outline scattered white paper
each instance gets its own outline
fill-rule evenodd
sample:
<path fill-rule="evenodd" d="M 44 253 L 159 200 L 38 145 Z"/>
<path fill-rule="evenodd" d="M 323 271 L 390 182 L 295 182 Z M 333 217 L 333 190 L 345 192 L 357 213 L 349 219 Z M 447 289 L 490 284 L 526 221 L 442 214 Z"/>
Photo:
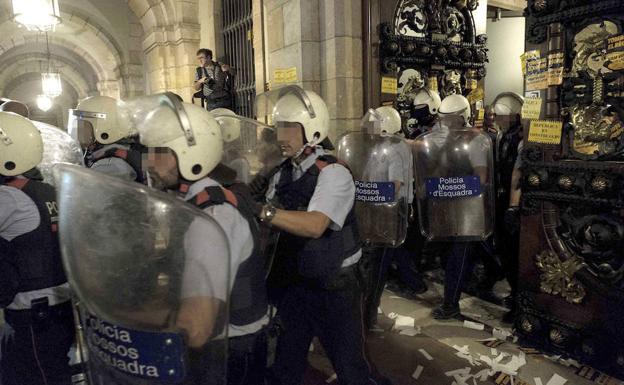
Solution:
<path fill-rule="evenodd" d="M 465 320 L 464 323 L 464 327 L 471 329 L 478 330 L 484 330 L 484 324 Z"/>
<path fill-rule="evenodd" d="M 421 334 L 421 327 L 417 327 L 415 328 L 409 328 L 403 329 L 398 333 L 401 335 L 406 335 L 412 337 Z"/>
<path fill-rule="evenodd" d="M 434 359 L 433 358 L 426 350 L 421 348 L 419 351 L 426 359 L 430 361 Z"/>
<path fill-rule="evenodd" d="M 378 328 L 373 328 L 369 329 L 369 330 L 375 333 L 383 333 L 384 331 L 384 329 Z"/>
<path fill-rule="evenodd" d="M 546 385 L 564 385 L 568 380 L 565 378 L 555 373 L 547 383 Z"/>
<path fill-rule="evenodd" d="M 491 355 L 496 356 L 498 355 L 498 352 L 496 348 L 491 348 Z"/>
<path fill-rule="evenodd" d="M 454 383 L 458 385 L 467 385 L 466 381 L 470 379 L 472 377 L 470 373 L 471 369 L 468 367 L 464 368 L 446 372 L 445 375 L 448 377 L 453 377 L 453 378 L 455 382 Z"/>
<path fill-rule="evenodd" d="M 391 319 L 396 319 L 399 315 L 397 313 L 393 312 L 390 313 L 386 316 Z"/>
<path fill-rule="evenodd" d="M 489 338 L 482 339 L 475 341 L 478 342 L 487 342 L 496 341 L 497 339 L 498 338 L 491 337 Z"/>
<path fill-rule="evenodd" d="M 462 312 L 462 313 L 465 317 L 472 318 L 483 318 L 482 315 L 474 313 Z"/>
<path fill-rule="evenodd" d="M 312 342 L 309 347 L 309 352 L 313 352 L 314 350 L 314 343 Z"/>
<path fill-rule="evenodd" d="M 534 378 L 535 385 L 543 385 L 541 378 L 537 377 Z"/>
<path fill-rule="evenodd" d="M 414 323 L 415 321 L 413 317 L 410 317 L 398 315 L 395 319 L 395 323 L 393 328 L 396 330 L 413 329 L 414 329 Z"/>
<path fill-rule="evenodd" d="M 337 379 L 337 375 L 335 372 L 333 375 L 326 379 L 325 383 L 330 383 L 336 380 Z"/>
<path fill-rule="evenodd" d="M 378 307 L 377 312 L 377 314 L 383 314 L 383 309 L 382 311 L 381 307 Z"/>
<path fill-rule="evenodd" d="M 492 332 L 493 337 L 494 337 L 501 340 L 505 340 L 508 338 L 507 337 L 511 336 L 511 333 L 505 330 L 494 328 Z"/>
<path fill-rule="evenodd" d="M 458 353 L 454 354 L 460 358 L 467 360 L 471 365 L 472 366 L 479 366 L 480 364 L 477 359 L 474 358 L 470 353 L 470 351 L 468 345 L 461 346 L 455 345 L 453 347 L 457 352 Z"/>
<path fill-rule="evenodd" d="M 404 299 L 403 297 L 397 296 L 389 296 L 390 299 Z"/>
<path fill-rule="evenodd" d="M 412 375 L 412 377 L 414 380 L 418 380 L 422 373 L 424 369 L 424 367 L 420 365 L 418 365 L 416 369 Z"/>
<path fill-rule="evenodd" d="M 482 370 L 473 376 L 474 379 L 477 379 L 481 382 L 483 382 L 487 381 L 490 375 L 490 374 L 488 369 L 484 369 Z"/>

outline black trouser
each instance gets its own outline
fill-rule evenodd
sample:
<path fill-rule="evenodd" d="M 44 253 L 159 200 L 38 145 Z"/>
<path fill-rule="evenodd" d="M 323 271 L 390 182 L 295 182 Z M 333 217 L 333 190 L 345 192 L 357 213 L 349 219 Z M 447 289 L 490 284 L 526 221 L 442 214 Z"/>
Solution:
<path fill-rule="evenodd" d="M 232 99 L 228 97 L 224 98 L 214 99 L 205 99 L 206 109 L 209 111 L 213 110 L 217 108 L 223 108 L 232 109 Z"/>
<path fill-rule="evenodd" d="M 464 288 L 467 277 L 472 273 L 474 264 L 473 257 L 473 252 L 476 245 L 475 242 L 455 242 L 450 245 L 449 253 L 447 255 L 445 274 L 444 297 L 444 305 L 449 306 L 458 306 L 462 291 Z"/>
<path fill-rule="evenodd" d="M 265 329 L 253 334 L 237 337 L 233 337 L 229 338 L 228 364 L 228 385 L 264 385 L 265 373 L 267 361 L 267 334 Z"/>
<path fill-rule="evenodd" d="M 288 385 L 300 385 L 307 366 L 309 347 L 314 336 L 319 338 L 333 366 L 341 385 L 355 385 L 378 384 L 375 372 L 365 355 L 362 313 L 362 293 L 357 280 L 354 276 L 339 289 L 329 290 L 311 286 L 295 285 L 286 291 L 278 310 L 283 329 L 278 341 L 275 363 L 271 371 L 271 384 Z"/>
<path fill-rule="evenodd" d="M 401 246 L 397 248 L 377 248 L 368 253 L 371 259 L 370 264 L 370 278 L 366 289 L 366 319 L 368 328 L 374 325 L 377 318 L 377 312 L 387 279 L 389 268 L 393 260 L 396 262 L 401 281 L 411 289 L 415 291 L 422 289 L 423 283 L 422 278 L 416 270 L 414 262 L 408 250 Z"/>
<path fill-rule="evenodd" d="M 63 304 L 50 307 L 50 313 L 45 319 L 34 321 L 30 320 L 29 311 L 17 311 L 5 310 L 6 323 L 2 327 L 0 350 L 0 385 L 71 385 L 71 374 L 68 353 L 75 339 L 75 328 L 71 304 L 68 302 Z"/>

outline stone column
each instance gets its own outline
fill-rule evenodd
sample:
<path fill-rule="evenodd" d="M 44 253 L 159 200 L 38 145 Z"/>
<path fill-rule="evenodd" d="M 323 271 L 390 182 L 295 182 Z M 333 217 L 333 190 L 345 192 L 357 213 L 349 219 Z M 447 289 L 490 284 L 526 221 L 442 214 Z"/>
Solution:
<path fill-rule="evenodd" d="M 357 129 L 363 111 L 361 4 L 361 0 L 265 0 L 265 22 L 267 26 L 267 39 L 268 75 L 273 88 L 278 87 L 274 82 L 274 70 L 296 67 L 298 76 L 296 84 L 320 94 L 328 105 L 331 121 L 330 138 L 334 140 L 341 134 L 349 130 Z M 256 46 L 256 52 L 261 52 L 261 47 Z"/>

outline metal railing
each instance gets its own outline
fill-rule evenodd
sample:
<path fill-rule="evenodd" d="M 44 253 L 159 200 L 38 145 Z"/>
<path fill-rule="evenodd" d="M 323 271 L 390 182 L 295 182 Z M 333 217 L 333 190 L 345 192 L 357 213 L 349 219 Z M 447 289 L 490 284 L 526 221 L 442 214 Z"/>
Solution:
<path fill-rule="evenodd" d="M 251 118 L 255 118 L 255 98 L 256 94 L 253 41 L 253 23 L 252 0 L 222 0 L 223 29 L 224 47 L 226 61 L 232 68 L 235 76 L 234 80 L 235 110 L 237 114 Z"/>

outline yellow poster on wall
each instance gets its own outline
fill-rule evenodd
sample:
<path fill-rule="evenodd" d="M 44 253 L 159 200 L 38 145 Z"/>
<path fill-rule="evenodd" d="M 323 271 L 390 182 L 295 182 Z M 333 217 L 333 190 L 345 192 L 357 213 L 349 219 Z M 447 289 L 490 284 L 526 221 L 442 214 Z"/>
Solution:
<path fill-rule="evenodd" d="M 614 71 L 620 70 L 624 69 L 624 35 L 620 35 L 613 37 L 609 38 L 607 42 L 607 52 L 606 56 L 607 60 L 606 64 L 608 68 Z"/>
<path fill-rule="evenodd" d="M 293 83 L 297 82 L 298 77 L 297 76 L 297 67 L 292 67 L 285 69 L 278 69 L 274 70 L 273 75 L 273 84 L 282 84 Z"/>
<path fill-rule="evenodd" d="M 381 83 L 382 93 L 391 94 L 397 94 L 398 92 L 398 82 L 396 78 L 394 77 L 382 77 Z"/>
<path fill-rule="evenodd" d="M 563 81 L 564 59 L 564 52 L 556 52 L 548 55 L 548 85 L 561 85 Z"/>
<path fill-rule="evenodd" d="M 542 104 L 542 98 L 525 98 L 524 101 L 521 112 L 521 118 L 529 120 L 538 120 L 540 117 L 541 108 Z"/>
<path fill-rule="evenodd" d="M 521 60 L 522 74 L 526 76 L 527 65 L 527 61 L 532 60 L 539 59 L 540 57 L 540 51 L 538 50 L 532 50 L 526 52 L 522 54 L 520 58 Z"/>
<path fill-rule="evenodd" d="M 561 143 L 562 131 L 563 123 L 559 121 L 552 121 L 534 120 L 530 122 L 528 141 L 535 143 L 557 145 Z"/>
<path fill-rule="evenodd" d="M 548 87 L 548 65 L 547 58 L 540 58 L 542 59 L 531 60 L 527 61 L 526 91 L 530 91 L 535 90 L 544 89 Z"/>
<path fill-rule="evenodd" d="M 483 100 L 485 95 L 484 94 L 484 90 L 481 88 L 475 88 L 467 97 L 468 101 L 472 104 L 473 104 L 480 100 Z"/>

